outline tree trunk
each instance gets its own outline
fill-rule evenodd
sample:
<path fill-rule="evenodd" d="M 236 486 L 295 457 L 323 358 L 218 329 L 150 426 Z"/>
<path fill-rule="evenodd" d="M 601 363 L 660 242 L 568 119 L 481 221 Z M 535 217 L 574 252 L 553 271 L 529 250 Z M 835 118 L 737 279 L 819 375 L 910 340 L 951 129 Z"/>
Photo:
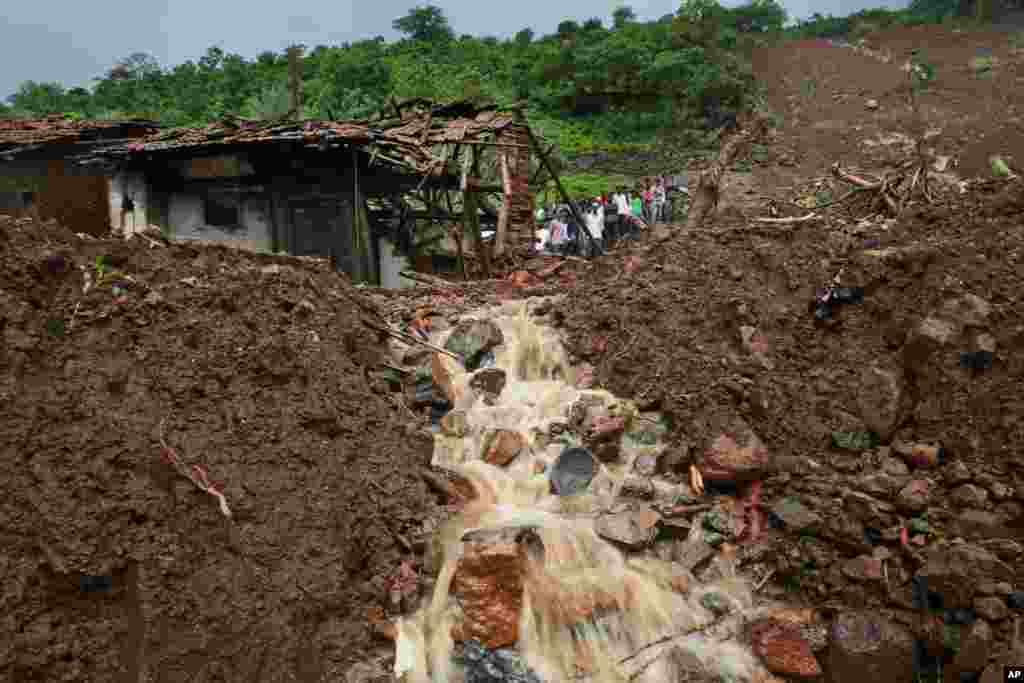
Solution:
<path fill-rule="evenodd" d="M 717 208 L 719 203 L 721 181 L 724 174 L 746 145 L 753 139 L 759 136 L 764 129 L 765 121 L 760 118 L 756 118 L 744 128 L 735 130 L 723 144 L 718 157 L 701 175 L 697 186 L 692 195 L 686 229 L 699 229 Z"/>

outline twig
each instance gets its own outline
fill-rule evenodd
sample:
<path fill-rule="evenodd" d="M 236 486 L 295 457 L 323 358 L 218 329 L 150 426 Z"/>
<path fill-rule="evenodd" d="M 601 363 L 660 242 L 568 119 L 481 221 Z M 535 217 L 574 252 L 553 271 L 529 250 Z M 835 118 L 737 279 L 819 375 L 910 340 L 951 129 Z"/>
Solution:
<path fill-rule="evenodd" d="M 793 224 L 816 220 L 822 217 L 813 212 L 804 216 L 798 217 L 775 218 L 769 217 L 760 217 L 753 219 L 758 222 L 773 224 Z"/>
<path fill-rule="evenodd" d="M 771 578 L 776 572 L 776 568 L 772 568 L 774 569 L 769 570 L 767 574 L 756 584 L 754 588 L 755 592 L 760 590 Z"/>
<path fill-rule="evenodd" d="M 186 468 L 176 450 L 168 445 L 164 436 L 164 426 L 166 419 L 162 419 L 159 426 L 159 439 L 162 447 L 165 460 L 170 464 L 183 476 L 188 479 L 198 488 L 202 491 L 217 498 L 219 502 L 220 509 L 223 515 L 230 519 L 232 514 L 223 493 L 219 487 L 210 482 L 206 470 L 198 465 L 193 465 L 191 469 Z"/>
<path fill-rule="evenodd" d="M 364 320 L 364 324 L 373 329 L 388 334 L 399 340 L 420 345 L 442 354 L 446 355 L 460 362 L 459 356 L 447 350 L 403 332 L 394 329 L 389 326 L 381 326 Z"/>

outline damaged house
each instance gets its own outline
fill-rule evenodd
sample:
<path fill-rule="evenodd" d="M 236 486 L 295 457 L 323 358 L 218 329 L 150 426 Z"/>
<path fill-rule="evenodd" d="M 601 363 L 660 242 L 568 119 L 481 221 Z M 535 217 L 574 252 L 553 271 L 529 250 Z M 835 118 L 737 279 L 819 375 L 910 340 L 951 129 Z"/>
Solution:
<path fill-rule="evenodd" d="M 117 208 L 109 223 L 127 234 L 155 226 L 172 239 L 226 243 L 252 250 L 327 257 L 356 281 L 392 287 L 404 286 L 397 272 L 412 266 L 426 271 L 457 268 L 488 272 L 490 258 L 529 243 L 533 233 L 533 202 L 529 186 L 532 133 L 516 115 L 463 103 L 440 106 L 414 100 L 373 121 L 299 121 L 253 122 L 231 119 L 202 128 L 168 130 L 103 146 L 76 157 L 79 164 L 97 176 L 109 175 L 109 203 Z"/>
<path fill-rule="evenodd" d="M 76 158 L 101 146 L 129 142 L 154 134 L 159 130 L 153 122 L 130 120 L 108 121 L 80 121 L 57 116 L 35 119 L 0 119 L 0 213 L 58 220 L 76 232 L 104 234 L 111 223 L 111 215 L 121 210 L 110 191 L 110 178 L 103 170 L 84 167 L 74 162 Z"/>

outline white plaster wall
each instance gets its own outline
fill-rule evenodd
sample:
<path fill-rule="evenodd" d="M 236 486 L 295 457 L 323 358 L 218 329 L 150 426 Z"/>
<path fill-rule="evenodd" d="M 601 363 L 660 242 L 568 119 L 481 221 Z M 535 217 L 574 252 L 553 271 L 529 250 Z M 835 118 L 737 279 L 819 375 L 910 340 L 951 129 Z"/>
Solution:
<path fill-rule="evenodd" d="M 271 224 L 268 201 L 256 199 L 243 199 L 241 207 L 242 230 L 230 231 L 206 225 L 204 219 L 204 208 L 202 196 L 177 194 L 170 196 L 168 204 L 168 221 L 169 233 L 174 239 L 185 240 L 199 240 L 224 243 L 234 247 L 260 251 L 267 251 L 272 247 Z"/>
<path fill-rule="evenodd" d="M 140 173 L 120 171 L 109 180 L 109 198 L 111 227 L 116 233 L 122 230 L 122 204 L 125 193 L 134 195 L 135 209 L 133 213 L 126 215 L 124 226 L 125 234 L 144 229 L 147 224 L 147 217 L 148 195 L 145 177 Z"/>
<path fill-rule="evenodd" d="M 379 241 L 380 264 L 380 283 L 382 288 L 389 289 L 400 289 L 413 286 L 414 283 L 399 276 L 399 270 L 410 270 L 408 258 L 400 254 L 392 242 L 383 239 Z"/>

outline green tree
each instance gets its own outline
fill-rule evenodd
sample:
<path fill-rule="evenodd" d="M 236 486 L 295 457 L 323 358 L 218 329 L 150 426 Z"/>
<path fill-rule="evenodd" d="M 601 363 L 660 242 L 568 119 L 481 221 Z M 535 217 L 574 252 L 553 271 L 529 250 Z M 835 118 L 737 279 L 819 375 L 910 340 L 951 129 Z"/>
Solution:
<path fill-rule="evenodd" d="M 624 27 L 629 23 L 636 21 L 636 15 L 633 9 L 629 6 L 619 6 L 612 14 L 614 29 L 620 29 Z"/>
<path fill-rule="evenodd" d="M 440 43 L 454 39 L 454 33 L 444 12 L 439 6 L 427 4 L 410 9 L 406 16 L 397 19 L 392 22 L 393 29 L 404 34 L 411 40 L 432 43 Z"/>
<path fill-rule="evenodd" d="M 12 108 L 37 116 L 60 113 L 64 111 L 64 104 L 65 90 L 62 84 L 54 82 L 38 82 L 29 80 L 22 83 L 17 90 L 9 99 Z"/>

